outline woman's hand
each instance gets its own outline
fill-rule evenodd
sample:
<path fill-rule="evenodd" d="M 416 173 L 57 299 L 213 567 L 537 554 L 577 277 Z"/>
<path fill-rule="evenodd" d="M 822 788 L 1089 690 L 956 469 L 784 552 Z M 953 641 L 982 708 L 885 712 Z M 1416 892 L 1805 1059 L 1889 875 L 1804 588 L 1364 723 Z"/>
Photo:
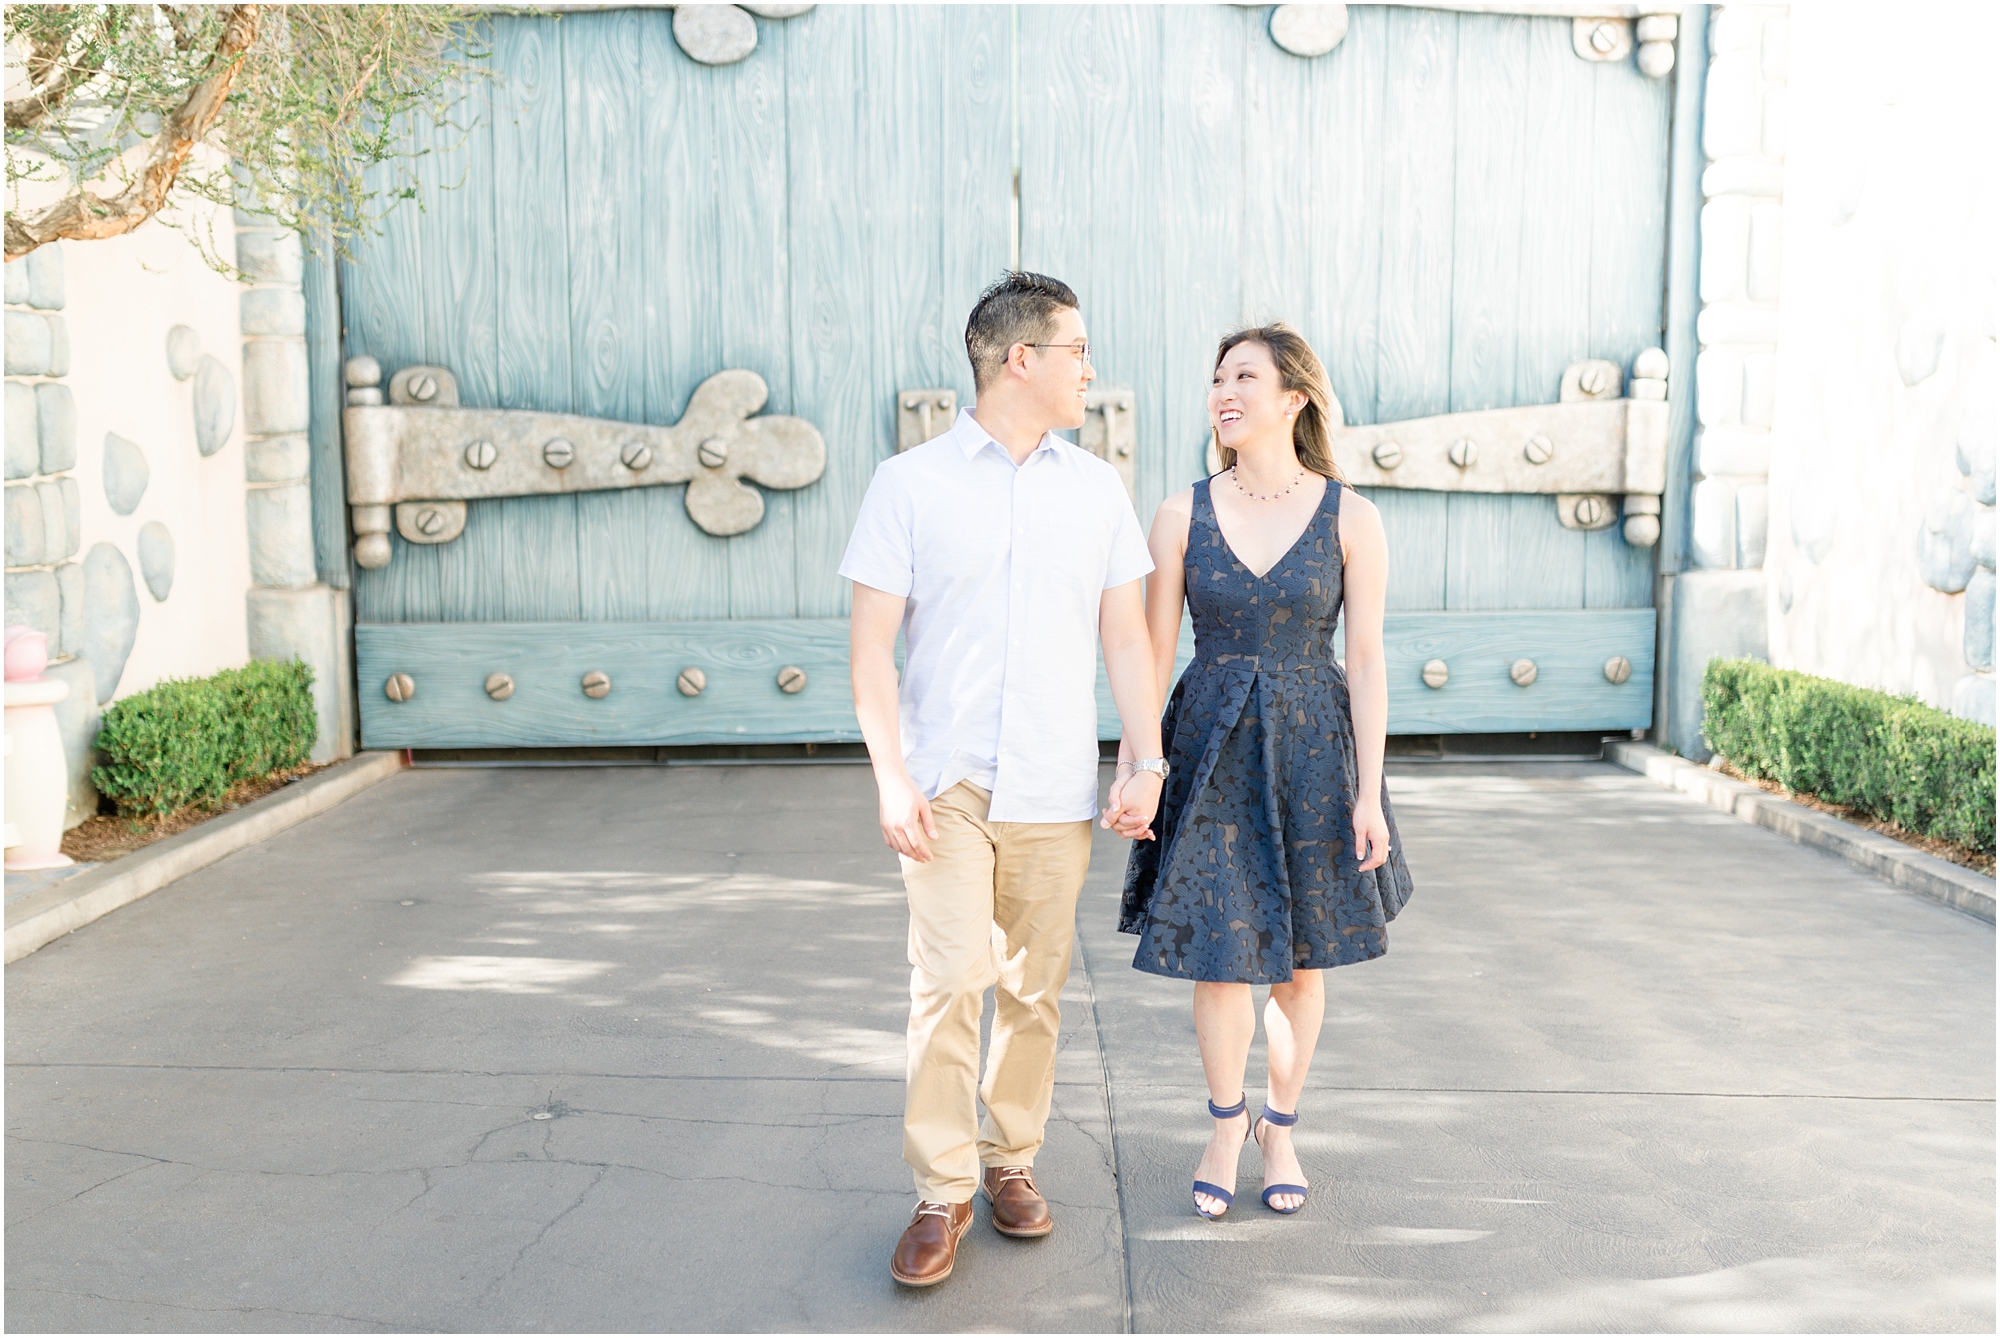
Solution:
<path fill-rule="evenodd" d="M 1130 840 L 1145 840 L 1156 839 L 1150 823 L 1157 810 L 1162 784 L 1161 778 L 1154 772 L 1125 771 L 1121 768 L 1120 775 L 1111 788 L 1108 798 L 1109 805 L 1101 818 L 1101 826 L 1116 831 L 1118 835 Z"/>
<path fill-rule="evenodd" d="M 1353 826 L 1355 838 L 1355 852 L 1359 871 L 1364 872 L 1383 866 L 1389 854 L 1389 827 L 1378 799 L 1368 798 L 1357 803 L 1353 810 Z"/>
<path fill-rule="evenodd" d="M 881 829 L 885 843 L 901 855 L 923 864 L 933 858 L 925 837 L 934 842 L 938 836 L 929 801 L 908 777 L 885 779 L 878 775 L 879 815 Z"/>

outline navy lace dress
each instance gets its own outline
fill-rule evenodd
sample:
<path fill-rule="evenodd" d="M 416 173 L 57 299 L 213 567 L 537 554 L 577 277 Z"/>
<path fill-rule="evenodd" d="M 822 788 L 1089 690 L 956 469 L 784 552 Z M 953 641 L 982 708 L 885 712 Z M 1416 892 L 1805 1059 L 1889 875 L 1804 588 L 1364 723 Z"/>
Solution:
<path fill-rule="evenodd" d="M 1161 723 L 1172 767 L 1154 826 L 1158 840 L 1135 843 L 1128 866 L 1119 929 L 1139 936 L 1135 968 L 1196 981 L 1266 984 L 1288 980 L 1294 970 L 1335 967 L 1381 956 L 1387 949 L 1385 928 L 1414 890 L 1385 787 L 1380 801 L 1392 835 L 1387 863 L 1365 874 L 1358 869 L 1351 821 L 1358 766 L 1347 682 L 1333 652 L 1343 588 L 1338 522 L 1342 485 L 1329 479 L 1320 508 L 1294 547 L 1260 578 L 1231 553 L 1216 521 L 1207 480 L 1195 485 L 1185 565 L 1186 590 L 1196 638 L 1194 658 L 1171 695 Z"/>

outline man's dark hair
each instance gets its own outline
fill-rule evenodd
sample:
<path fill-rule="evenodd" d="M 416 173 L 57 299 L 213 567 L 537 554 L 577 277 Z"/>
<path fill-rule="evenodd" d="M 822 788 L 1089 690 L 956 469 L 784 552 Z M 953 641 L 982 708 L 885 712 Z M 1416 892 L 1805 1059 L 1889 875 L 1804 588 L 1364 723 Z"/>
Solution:
<path fill-rule="evenodd" d="M 1046 342 L 1054 332 L 1056 319 L 1061 310 L 1081 307 L 1075 291 L 1057 279 L 1031 272 L 1011 271 L 983 291 L 974 306 L 965 331 L 966 348 L 978 389 L 983 390 L 999 372 L 1013 344 Z"/>

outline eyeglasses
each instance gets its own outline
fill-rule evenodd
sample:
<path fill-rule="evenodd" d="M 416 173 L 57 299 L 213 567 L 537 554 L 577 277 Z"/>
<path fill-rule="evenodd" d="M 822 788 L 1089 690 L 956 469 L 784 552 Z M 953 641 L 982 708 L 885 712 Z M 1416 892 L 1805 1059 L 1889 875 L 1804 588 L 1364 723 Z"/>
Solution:
<path fill-rule="evenodd" d="M 1069 350 L 1077 356 L 1080 364 L 1088 363 L 1090 359 L 1090 346 L 1087 341 L 1071 344 L 1053 344 L 1031 343 L 1023 341 L 1024 345 L 1038 350 L 1059 348 Z"/>

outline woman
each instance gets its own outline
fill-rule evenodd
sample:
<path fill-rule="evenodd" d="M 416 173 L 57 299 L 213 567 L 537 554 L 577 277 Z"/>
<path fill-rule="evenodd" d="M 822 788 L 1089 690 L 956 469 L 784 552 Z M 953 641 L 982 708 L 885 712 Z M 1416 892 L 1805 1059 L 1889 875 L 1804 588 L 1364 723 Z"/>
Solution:
<path fill-rule="evenodd" d="M 1388 551 L 1377 508 L 1343 485 L 1330 446 L 1339 415 L 1322 364 L 1303 338 L 1281 323 L 1232 333 L 1219 346 L 1207 405 L 1223 472 L 1164 502 L 1153 521 L 1147 611 L 1163 693 L 1171 673 L 1185 597 L 1196 633 L 1195 657 L 1168 701 L 1163 720 L 1170 770 L 1151 839 L 1133 846 L 1119 928 L 1140 936 L 1135 968 L 1194 981 L 1194 1021 L 1216 1125 L 1193 1184 L 1197 1212 L 1215 1219 L 1232 1204 L 1239 1150 L 1254 1135 L 1264 1153 L 1266 1206 L 1285 1214 L 1303 1207 L 1309 1187 L 1290 1140 L 1324 1012 L 1322 971 L 1384 954 L 1386 927 L 1413 890 L 1381 777 L 1388 704 L 1382 634 Z M 1254 985 L 1271 987 L 1264 1014 L 1270 1066 L 1261 1117 L 1252 1123 L 1242 1080 L 1255 1028 Z M 1334 656 L 1334 632 L 1346 607 L 1345 672 Z"/>

